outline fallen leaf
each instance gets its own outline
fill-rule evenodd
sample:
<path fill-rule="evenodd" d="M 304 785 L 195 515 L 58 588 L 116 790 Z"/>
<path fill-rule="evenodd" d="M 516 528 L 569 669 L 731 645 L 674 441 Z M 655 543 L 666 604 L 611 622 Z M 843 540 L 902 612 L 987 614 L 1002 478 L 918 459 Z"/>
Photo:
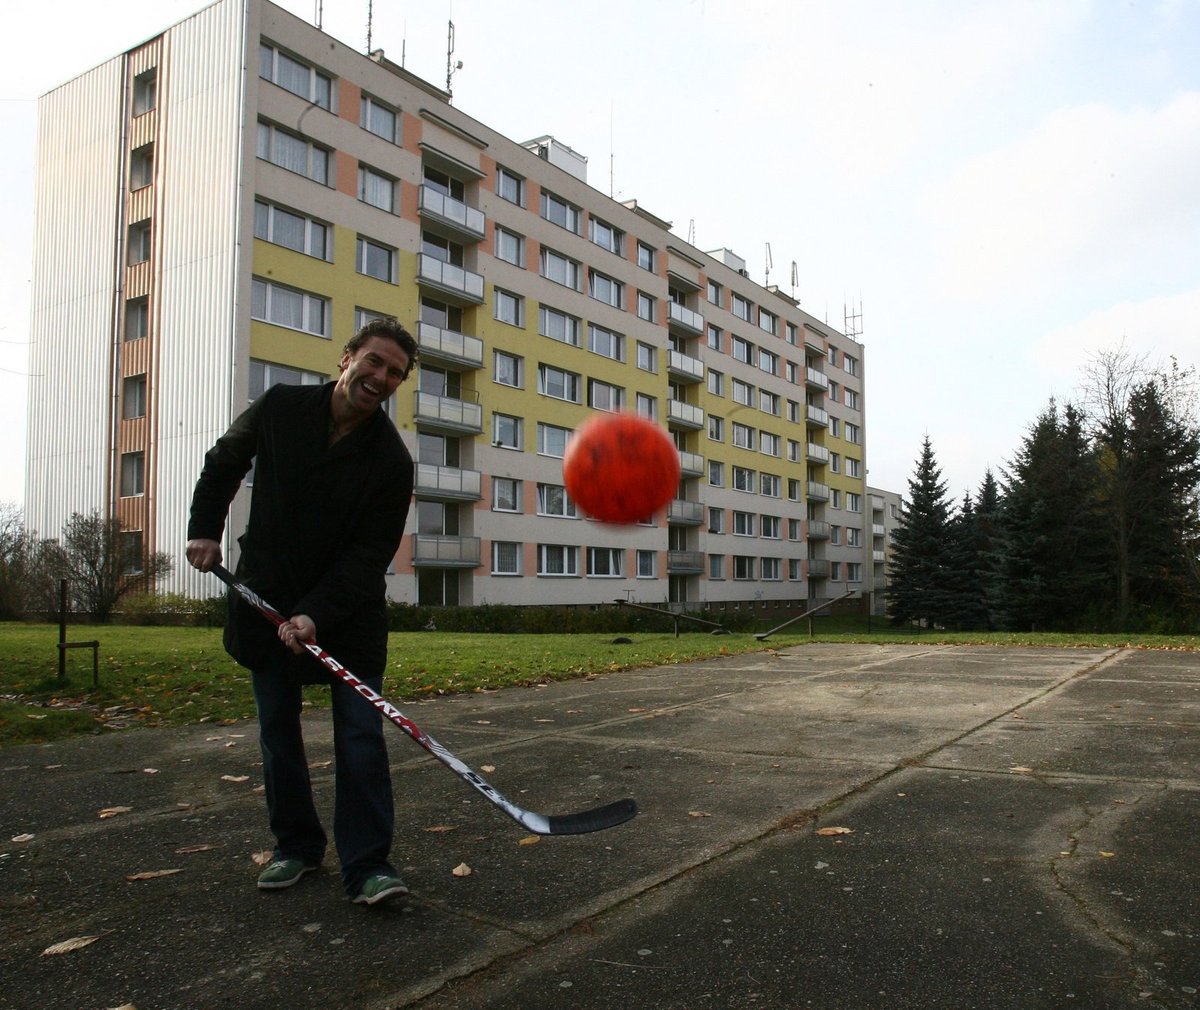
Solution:
<path fill-rule="evenodd" d="M 457 825 L 442 825 L 436 825 L 427 827 L 423 829 L 425 832 L 434 833 L 443 833 L 457 830 Z"/>
<path fill-rule="evenodd" d="M 641 713 L 647 710 L 643 707 L 633 707 L 626 710 L 630 713 Z"/>
<path fill-rule="evenodd" d="M 133 881 L 155 879 L 182 873 L 182 869 L 178 868 L 148 871 L 142 871 L 126 875 L 127 881 Z"/>
<path fill-rule="evenodd" d="M 132 1003 L 128 1003 L 117 1007 L 110 1008 L 106 1008 L 106 1010 L 137 1010 L 136 1006 Z"/>
<path fill-rule="evenodd" d="M 815 833 L 820 836 L 831 836 L 844 835 L 853 833 L 854 829 L 843 826 L 831 826 L 817 829 Z"/>
<path fill-rule="evenodd" d="M 481 771 L 490 774 L 495 772 L 496 768 L 494 765 L 486 764 L 481 766 Z"/>
<path fill-rule="evenodd" d="M 533 721 L 536 723 L 552 723 L 555 721 L 551 719 L 539 718 L 535 718 Z"/>
<path fill-rule="evenodd" d="M 173 852 L 176 854 L 190 854 L 212 850 L 218 847 L 208 843 L 199 843 L 178 848 Z"/>
<path fill-rule="evenodd" d="M 100 939 L 100 935 L 92 935 L 75 937 L 52 945 L 42 951 L 42 956 L 65 954 L 81 949 Z"/>
<path fill-rule="evenodd" d="M 147 768 L 142 769 L 143 773 L 148 774 L 155 774 L 159 773 L 159 769 L 147 767 Z"/>
<path fill-rule="evenodd" d="M 12 837 L 11 842 L 26 842 L 31 840 L 36 836 L 31 833 L 24 833 Z"/>
<path fill-rule="evenodd" d="M 1106 858 L 1111 858 L 1115 856 L 1115 852 L 1101 850 L 1099 853 L 1100 856 Z"/>
<path fill-rule="evenodd" d="M 331 759 L 324 761 L 318 761 L 310 762 L 308 766 L 311 769 L 317 769 L 330 767 L 332 763 Z"/>
<path fill-rule="evenodd" d="M 524 846 L 532 845 L 540 843 L 541 837 L 537 835 L 532 835 L 521 838 L 517 845 Z"/>
<path fill-rule="evenodd" d="M 472 870 L 466 863 L 461 863 L 452 870 L 452 874 L 458 877 L 466 877 L 472 874 Z"/>
<path fill-rule="evenodd" d="M 703 818 L 712 817 L 711 813 L 695 810 L 688 812 L 688 816 L 695 818 Z"/>
<path fill-rule="evenodd" d="M 1011 772 L 1018 773 L 1028 774 L 1034 771 L 1032 768 L 1023 766 L 1014 766 L 1009 769 Z"/>
<path fill-rule="evenodd" d="M 27 713 L 25 718 L 36 720 L 42 720 L 48 718 L 47 714 L 37 714 Z"/>
<path fill-rule="evenodd" d="M 489 725 L 491 724 L 490 720 L 476 720 L 476 724 L 483 725 Z"/>
<path fill-rule="evenodd" d="M 264 866 L 271 862 L 273 855 L 273 851 L 269 850 L 263 850 L 251 854 L 251 860 L 260 866 Z"/>
<path fill-rule="evenodd" d="M 115 806 L 101 809 L 98 813 L 99 819 L 107 819 L 124 813 L 131 812 L 133 808 L 128 806 Z"/>
<path fill-rule="evenodd" d="M 247 775 L 243 775 L 237 776 L 236 775 L 221 775 L 221 780 L 233 783 L 239 783 L 247 781 L 250 777 Z"/>

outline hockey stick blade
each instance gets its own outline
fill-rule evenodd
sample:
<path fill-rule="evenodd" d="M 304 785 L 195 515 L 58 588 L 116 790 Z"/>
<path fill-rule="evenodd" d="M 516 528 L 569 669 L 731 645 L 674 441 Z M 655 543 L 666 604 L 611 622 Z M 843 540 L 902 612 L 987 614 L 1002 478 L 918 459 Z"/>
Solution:
<path fill-rule="evenodd" d="M 347 684 L 415 742 L 520 824 L 536 834 L 549 835 L 583 834 L 607 829 L 631 820 L 639 811 L 633 799 L 620 800 L 597 808 L 560 815 L 546 815 L 526 810 L 511 802 L 482 777 L 421 729 L 390 702 L 351 672 L 314 641 L 300 643 L 318 661 Z M 217 563 L 212 569 L 213 574 L 236 592 L 251 606 L 277 627 L 285 623 L 287 618 Z"/>

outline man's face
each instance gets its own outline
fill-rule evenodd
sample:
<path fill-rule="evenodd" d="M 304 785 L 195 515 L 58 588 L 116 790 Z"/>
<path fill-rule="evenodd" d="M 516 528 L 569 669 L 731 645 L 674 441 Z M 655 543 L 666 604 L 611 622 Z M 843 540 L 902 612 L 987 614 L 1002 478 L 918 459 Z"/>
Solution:
<path fill-rule="evenodd" d="M 343 397 L 352 411 L 360 415 L 371 412 L 393 394 L 403 379 L 409 365 L 409 356 L 396 342 L 384 337 L 371 337 L 353 353 L 345 352 L 340 363 L 342 370 L 334 393 Z"/>

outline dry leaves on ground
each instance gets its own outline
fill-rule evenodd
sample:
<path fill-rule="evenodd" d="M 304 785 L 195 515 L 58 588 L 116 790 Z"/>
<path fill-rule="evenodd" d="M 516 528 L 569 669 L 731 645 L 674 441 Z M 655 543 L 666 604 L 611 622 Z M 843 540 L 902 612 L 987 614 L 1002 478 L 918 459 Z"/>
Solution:
<path fill-rule="evenodd" d="M 133 808 L 128 806 L 114 806 L 101 809 L 98 813 L 99 819 L 106 819 L 126 813 L 131 812 Z"/>
<path fill-rule="evenodd" d="M 815 833 L 820 836 L 832 836 L 845 835 L 853 833 L 854 829 L 843 826 L 830 826 L 817 829 Z"/>
<path fill-rule="evenodd" d="M 86 947 L 98 940 L 103 934 L 98 935 L 78 936 L 52 945 L 43 950 L 41 956 L 49 956 L 69 953 Z"/>
<path fill-rule="evenodd" d="M 149 871 L 142 871 L 126 875 L 126 881 L 135 881 L 155 879 L 163 877 L 175 875 L 183 872 L 181 868 L 166 869 Z"/>
<path fill-rule="evenodd" d="M 454 876 L 459 877 L 466 877 L 471 875 L 473 871 L 466 863 L 461 863 L 451 871 Z"/>

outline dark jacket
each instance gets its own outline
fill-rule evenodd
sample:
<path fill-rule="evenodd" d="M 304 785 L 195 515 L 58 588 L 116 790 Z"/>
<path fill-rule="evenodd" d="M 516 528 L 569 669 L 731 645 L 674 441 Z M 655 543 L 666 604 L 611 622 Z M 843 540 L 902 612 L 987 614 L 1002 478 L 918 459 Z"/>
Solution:
<path fill-rule="evenodd" d="M 273 386 L 254 401 L 207 453 L 192 499 L 188 538 L 221 539 L 230 503 L 253 462 L 254 470 L 249 522 L 241 538 L 237 576 L 285 615 L 307 614 L 315 621 L 317 641 L 360 678 L 379 676 L 385 667 L 387 635 L 385 574 L 403 535 L 413 487 L 413 461 L 395 428 L 382 410 L 328 447 L 332 382 L 321 386 Z M 258 669 L 272 650 L 283 649 L 270 622 L 233 595 L 225 636 L 226 649 L 241 665 Z M 330 678 L 315 660 L 306 654 L 294 657 L 291 668 L 306 682 L 321 682 Z"/>

